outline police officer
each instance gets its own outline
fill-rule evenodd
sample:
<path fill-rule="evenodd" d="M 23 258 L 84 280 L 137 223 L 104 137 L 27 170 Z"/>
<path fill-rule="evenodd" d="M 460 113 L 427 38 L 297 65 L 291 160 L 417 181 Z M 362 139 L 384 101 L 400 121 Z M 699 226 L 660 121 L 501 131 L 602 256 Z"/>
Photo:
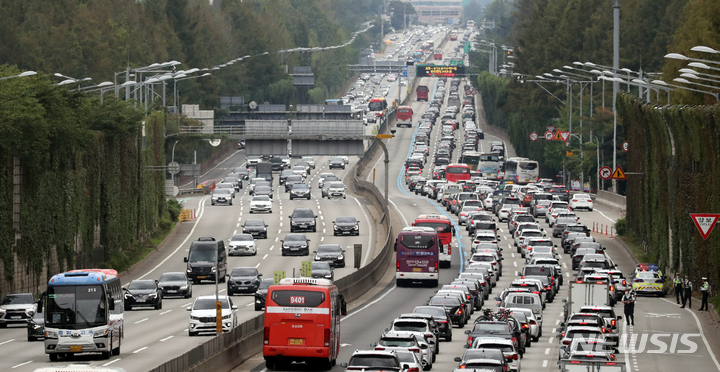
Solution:
<path fill-rule="evenodd" d="M 707 299 L 708 299 L 710 287 L 706 277 L 702 277 L 703 283 L 700 289 L 701 291 L 702 297 L 702 301 L 700 311 L 708 311 L 708 303 Z"/>
<path fill-rule="evenodd" d="M 673 281 L 677 304 L 679 304 L 684 301 L 683 288 L 683 282 L 679 275 L 676 273 Z"/>
<path fill-rule="evenodd" d="M 620 301 L 624 303 L 624 312 L 626 320 L 626 325 L 631 326 L 629 325 L 634 325 L 634 310 L 636 299 L 634 293 L 628 288 Z"/>
<path fill-rule="evenodd" d="M 686 301 L 688 304 L 688 308 L 691 308 L 692 285 L 692 283 L 686 275 L 685 278 L 683 285 L 684 291 L 683 306 L 682 304 L 681 308 L 685 308 Z"/>

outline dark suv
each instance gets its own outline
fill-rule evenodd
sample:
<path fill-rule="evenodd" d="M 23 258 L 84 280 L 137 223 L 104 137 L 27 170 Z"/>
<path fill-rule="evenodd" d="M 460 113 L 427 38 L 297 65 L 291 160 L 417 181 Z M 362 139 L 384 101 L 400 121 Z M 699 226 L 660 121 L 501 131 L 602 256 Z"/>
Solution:
<path fill-rule="evenodd" d="M 295 208 L 292 213 L 289 217 L 291 226 L 290 227 L 290 232 L 303 231 L 307 231 L 316 232 L 316 219 L 317 217 L 314 213 L 312 209 L 308 208 Z"/>
<path fill-rule="evenodd" d="M 414 308 L 413 313 L 420 314 L 424 314 L 431 315 L 438 327 L 438 337 L 442 337 L 444 340 L 449 342 L 452 341 L 452 329 L 450 317 L 448 313 L 450 311 L 446 308 L 441 306 L 418 306 Z"/>
<path fill-rule="evenodd" d="M 159 287 L 157 280 L 132 280 L 129 285 L 122 288 L 125 290 L 124 301 L 124 305 L 127 310 L 132 310 L 133 307 L 152 307 L 157 310 L 162 309 L 162 292 Z"/>

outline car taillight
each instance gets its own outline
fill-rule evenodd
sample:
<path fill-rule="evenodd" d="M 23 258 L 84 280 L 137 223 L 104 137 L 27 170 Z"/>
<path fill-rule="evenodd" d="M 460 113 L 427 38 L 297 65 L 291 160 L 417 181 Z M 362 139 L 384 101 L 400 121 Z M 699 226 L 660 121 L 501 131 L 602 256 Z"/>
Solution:
<path fill-rule="evenodd" d="M 463 312 L 461 307 L 456 311 L 456 315 L 461 315 Z"/>
<path fill-rule="evenodd" d="M 643 282 L 643 279 L 635 279 L 635 281 L 636 283 L 641 282 Z"/>
<path fill-rule="evenodd" d="M 396 263 L 396 271 L 400 271 L 400 263 L 398 260 Z"/>
<path fill-rule="evenodd" d="M 529 329 L 529 324 L 523 324 L 522 327 L 524 329 Z"/>
<path fill-rule="evenodd" d="M 385 350 L 385 348 L 383 347 L 375 347 L 375 350 Z"/>
<path fill-rule="evenodd" d="M 417 353 L 421 351 L 420 350 L 419 348 L 410 348 L 409 351 Z"/>
<path fill-rule="evenodd" d="M 326 328 L 324 331 L 324 343 L 325 347 L 329 347 L 330 345 L 330 329 Z"/>
<path fill-rule="evenodd" d="M 513 343 L 517 341 L 516 340 L 513 336 L 513 338 L 511 338 L 511 340 Z"/>
<path fill-rule="evenodd" d="M 576 202 L 579 200 L 574 199 L 571 201 Z"/>
<path fill-rule="evenodd" d="M 610 289 L 611 291 L 616 289 L 615 288 L 614 286 L 610 286 Z"/>
<path fill-rule="evenodd" d="M 419 372 L 419 368 L 416 367 L 412 367 L 408 369 L 408 372 Z"/>
<path fill-rule="evenodd" d="M 473 340 L 472 337 L 468 337 L 467 342 L 468 345 L 472 345 Z"/>
<path fill-rule="evenodd" d="M 518 356 L 517 354 L 513 354 L 512 356 L 505 358 L 508 360 L 518 360 Z"/>
<path fill-rule="evenodd" d="M 546 290 L 550 290 L 553 288 L 550 286 L 545 287 Z"/>
<path fill-rule="evenodd" d="M 613 319 L 611 321 L 611 326 L 614 327 L 616 326 L 616 321 L 617 320 Z"/>
<path fill-rule="evenodd" d="M 530 320 L 530 324 L 532 325 L 536 324 L 536 321 L 534 320 Z"/>
<path fill-rule="evenodd" d="M 623 280 L 622 283 L 623 287 L 624 286 L 628 285 L 626 284 L 626 280 Z"/>
<path fill-rule="evenodd" d="M 270 328 L 268 327 L 264 327 L 264 334 L 263 343 L 268 346 L 269 342 Z"/>
<path fill-rule="evenodd" d="M 563 343 L 564 345 L 568 345 L 570 344 L 570 340 L 564 340 Z"/>

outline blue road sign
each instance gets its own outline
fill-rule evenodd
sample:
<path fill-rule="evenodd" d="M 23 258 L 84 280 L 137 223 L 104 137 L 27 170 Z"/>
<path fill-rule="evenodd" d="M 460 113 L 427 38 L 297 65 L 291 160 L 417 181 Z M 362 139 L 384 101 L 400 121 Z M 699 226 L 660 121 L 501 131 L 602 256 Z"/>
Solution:
<path fill-rule="evenodd" d="M 402 66 L 402 77 L 403 77 L 407 78 L 408 76 L 408 67 L 406 66 Z"/>

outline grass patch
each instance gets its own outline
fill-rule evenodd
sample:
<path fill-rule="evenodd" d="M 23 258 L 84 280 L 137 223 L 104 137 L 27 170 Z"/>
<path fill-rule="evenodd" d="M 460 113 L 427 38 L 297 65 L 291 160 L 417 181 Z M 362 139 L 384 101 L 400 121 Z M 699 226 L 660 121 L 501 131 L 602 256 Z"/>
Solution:
<path fill-rule="evenodd" d="M 630 249 L 639 262 L 644 263 L 651 263 L 655 262 L 656 258 L 652 255 L 644 251 L 641 244 L 640 240 L 633 236 L 619 236 L 615 239 L 621 239 Z"/>
<path fill-rule="evenodd" d="M 104 268 L 111 268 L 119 272 L 123 272 L 127 270 L 135 264 L 143 260 L 151 253 L 156 250 L 159 245 L 173 230 L 178 222 L 172 220 L 171 214 L 166 212 L 159 224 L 157 229 L 150 238 L 150 240 L 143 243 L 138 242 L 134 245 L 125 251 L 120 252 L 116 252 L 103 264 Z"/>

